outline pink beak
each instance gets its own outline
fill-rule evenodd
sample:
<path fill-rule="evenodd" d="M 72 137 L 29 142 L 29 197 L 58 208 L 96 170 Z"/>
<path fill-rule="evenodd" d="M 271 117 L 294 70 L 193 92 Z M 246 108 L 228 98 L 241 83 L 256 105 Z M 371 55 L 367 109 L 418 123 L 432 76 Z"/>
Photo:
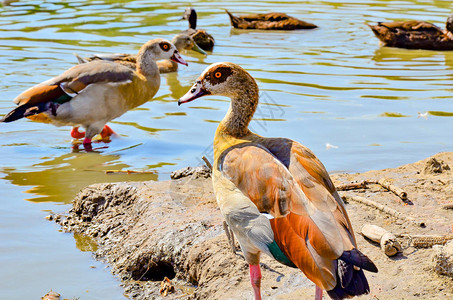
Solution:
<path fill-rule="evenodd" d="M 188 64 L 180 55 L 176 50 L 171 58 L 170 58 L 171 60 L 184 65 L 187 66 L 188 66 Z"/>

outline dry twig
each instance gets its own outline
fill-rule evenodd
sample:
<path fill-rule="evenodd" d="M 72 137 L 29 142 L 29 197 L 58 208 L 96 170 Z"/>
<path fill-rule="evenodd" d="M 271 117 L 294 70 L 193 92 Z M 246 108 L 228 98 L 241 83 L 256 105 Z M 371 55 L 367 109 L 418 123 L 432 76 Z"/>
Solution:
<path fill-rule="evenodd" d="M 235 244 L 234 237 L 234 233 L 231 231 L 230 230 L 225 220 L 223 223 L 224 230 L 227 236 L 228 241 L 230 245 L 231 249 L 234 255 L 235 254 L 236 254 Z"/>
<path fill-rule="evenodd" d="M 342 185 L 336 187 L 337 191 L 344 191 L 358 189 L 363 189 L 367 188 L 367 181 L 363 181 L 359 183 L 354 183 Z"/>
<path fill-rule="evenodd" d="M 410 240 L 411 245 L 416 248 L 429 248 L 433 246 L 434 245 L 445 245 L 448 241 L 453 240 L 453 234 L 441 235 L 416 235 L 402 234 L 398 236 L 404 237 L 408 237 Z"/>
<path fill-rule="evenodd" d="M 202 156 L 202 158 L 208 168 L 212 171 L 212 165 L 209 161 L 205 156 Z"/>
<path fill-rule="evenodd" d="M 105 174 L 115 174 L 119 173 L 132 174 L 156 174 L 156 172 L 152 171 L 142 171 L 124 170 L 107 170 L 106 169 Z"/>
<path fill-rule="evenodd" d="M 382 178 L 377 183 L 386 189 L 392 192 L 403 200 L 407 200 L 407 193 L 402 189 L 401 188 L 394 185 L 388 179 Z"/>
<path fill-rule="evenodd" d="M 371 240 L 380 244 L 382 251 L 388 256 L 393 256 L 402 251 L 402 248 L 400 244 L 397 240 L 394 234 L 378 226 L 369 224 L 365 224 L 361 230 L 361 234 Z"/>
<path fill-rule="evenodd" d="M 394 209 L 391 208 L 386 205 L 378 203 L 374 201 L 360 196 L 350 195 L 343 193 L 342 196 L 348 201 L 352 201 L 360 203 L 377 209 L 388 214 L 404 221 L 407 221 L 417 225 L 417 226 L 424 227 L 426 226 L 424 221 L 420 221 L 415 219 L 416 218 L 408 217 L 399 212 Z"/>
<path fill-rule="evenodd" d="M 446 210 L 453 209 L 453 203 L 449 203 L 442 205 L 442 209 Z"/>

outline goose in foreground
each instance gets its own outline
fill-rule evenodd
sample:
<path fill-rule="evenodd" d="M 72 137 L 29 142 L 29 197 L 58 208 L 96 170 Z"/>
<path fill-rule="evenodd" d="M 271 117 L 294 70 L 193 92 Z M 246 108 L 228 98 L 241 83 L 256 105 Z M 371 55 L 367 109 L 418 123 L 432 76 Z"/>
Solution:
<path fill-rule="evenodd" d="M 85 138 L 83 144 L 87 150 L 91 150 L 91 139 L 100 132 L 103 137 L 114 133 L 105 123 L 120 116 L 129 110 L 141 105 L 151 99 L 159 89 L 160 83 L 160 76 L 156 61 L 162 59 L 171 59 L 179 63 L 187 65 L 178 52 L 175 46 L 165 39 L 153 39 L 144 44 L 139 51 L 137 58 L 137 69 L 133 70 L 122 65 L 107 61 L 95 61 L 75 66 L 58 76 L 50 79 L 26 90 L 13 100 L 18 106 L 0 120 L 2 122 L 11 122 L 24 117 L 34 120 L 53 124 L 57 126 L 69 125 L 74 126 L 70 135 L 75 138 Z M 87 132 L 78 132 L 78 126 L 83 126 Z"/>
<path fill-rule="evenodd" d="M 213 183 L 218 205 L 228 224 L 238 239 L 245 258 L 249 265 L 251 282 L 254 291 L 255 299 L 261 299 L 260 290 L 261 275 L 259 263 L 261 253 L 265 253 L 288 266 L 298 268 L 317 286 L 316 293 L 318 299 L 322 299 L 322 289 L 326 290 L 332 299 L 341 299 L 369 293 L 369 288 L 363 269 L 377 273 L 377 268 L 371 260 L 357 249 L 354 233 L 343 203 L 323 165 L 310 150 L 297 142 L 286 138 L 265 138 L 251 132 L 248 127 L 258 104 L 258 87 L 253 77 L 238 65 L 225 62 L 211 65 L 202 73 L 193 86 L 183 97 L 179 99 L 178 104 L 186 103 L 206 95 L 219 95 L 231 98 L 229 110 L 217 128 L 214 139 Z"/>
<path fill-rule="evenodd" d="M 74 53 L 77 58 L 79 63 L 86 63 L 90 61 L 97 60 L 103 60 L 112 61 L 126 66 L 134 70 L 136 69 L 137 55 L 129 54 L 118 53 L 114 54 L 96 54 L 90 57 L 82 58 L 78 54 Z M 206 52 L 199 47 L 188 34 L 178 34 L 173 38 L 171 42 L 175 45 L 176 49 L 180 52 L 184 50 L 193 50 L 198 52 L 206 56 Z M 175 61 L 168 59 L 160 61 L 157 62 L 160 74 L 165 73 L 176 72 L 178 69 L 178 65 Z"/>
<path fill-rule="evenodd" d="M 284 13 L 279 13 L 275 12 L 264 14 L 252 14 L 237 16 L 232 15 L 228 10 L 225 10 L 229 16 L 231 23 L 234 28 L 243 29 L 249 29 L 272 30 L 285 30 L 308 29 L 313 29 L 318 27 L 313 24 L 303 21 L 287 15 Z"/>
<path fill-rule="evenodd" d="M 446 20 L 446 29 L 443 30 L 435 25 L 427 22 L 414 20 L 394 22 L 380 22 L 376 25 L 368 25 L 376 36 L 382 42 L 383 46 L 413 49 L 438 50 L 453 50 L 453 14 Z"/>
<path fill-rule="evenodd" d="M 203 29 L 196 29 L 197 23 L 197 14 L 194 8 L 187 7 L 182 18 L 188 20 L 189 24 L 189 28 L 181 33 L 190 35 L 197 44 L 203 49 L 208 51 L 212 51 L 213 47 L 214 47 L 215 41 L 213 37 Z"/>

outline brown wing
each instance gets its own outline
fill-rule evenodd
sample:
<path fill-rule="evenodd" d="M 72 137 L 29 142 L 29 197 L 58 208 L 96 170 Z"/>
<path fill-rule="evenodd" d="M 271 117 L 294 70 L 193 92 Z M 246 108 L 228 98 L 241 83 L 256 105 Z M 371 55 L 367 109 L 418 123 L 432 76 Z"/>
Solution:
<path fill-rule="evenodd" d="M 453 49 L 453 42 L 439 27 L 427 22 L 412 20 L 414 21 L 394 22 L 380 22 L 376 25 L 369 25 L 369 26 L 377 37 L 382 41 L 385 46 L 413 49 L 442 50 L 449 50 Z"/>
<path fill-rule="evenodd" d="M 250 14 L 238 16 L 233 15 L 226 10 L 230 18 L 233 27 L 243 29 L 252 29 L 275 30 L 283 30 L 306 29 L 310 29 L 318 27 L 313 24 L 300 20 L 283 13 L 274 12 L 266 14 Z"/>
<path fill-rule="evenodd" d="M 267 149 L 260 145 L 251 143 L 233 147 L 224 152 L 220 160 L 220 168 L 225 177 L 234 183 L 244 194 L 250 198 L 260 211 L 272 214 L 275 218 L 271 220 L 271 224 L 276 242 L 285 255 L 313 281 L 324 288 L 332 289 L 336 283 L 336 277 L 335 260 L 340 257 L 344 250 L 343 236 L 330 206 L 335 202 L 334 198 L 328 199 L 310 199 L 318 194 L 311 192 L 307 195 L 299 186 L 298 179 L 293 176 L 284 161 L 280 160 Z M 287 151 L 289 160 L 285 162 L 290 163 L 291 152 Z M 326 190 L 322 184 L 316 188 Z"/>
<path fill-rule="evenodd" d="M 310 232 L 309 236 L 303 235 L 308 238 L 318 253 L 322 253 L 325 257 L 334 258 L 340 256 L 343 251 L 343 245 L 337 225 L 330 209 L 321 203 L 316 206 L 302 191 L 287 168 L 271 153 L 259 144 L 248 143 L 232 147 L 223 154 L 219 162 L 223 175 L 235 184 L 244 194 L 250 198 L 260 211 L 269 213 L 277 218 L 287 216 L 290 212 L 312 220 L 296 230 L 302 234 Z"/>
<path fill-rule="evenodd" d="M 308 198 L 318 209 L 322 210 L 327 208 L 333 215 L 342 235 L 345 250 L 351 250 L 356 244 L 353 230 L 343 203 L 337 192 L 331 180 L 329 175 L 321 161 L 306 147 L 296 142 L 289 139 L 275 138 L 264 139 L 261 143 L 281 161 L 285 164 L 292 176 Z"/>
<path fill-rule="evenodd" d="M 443 33 L 443 32 L 440 28 L 433 24 L 425 21 L 409 20 L 411 21 L 407 21 L 385 22 L 379 22 L 378 25 L 383 26 L 393 31 L 399 30 L 412 31 L 431 31 Z"/>
<path fill-rule="evenodd" d="M 79 94 L 85 87 L 92 83 L 109 82 L 120 82 L 134 79 L 133 78 L 134 74 L 133 70 L 121 65 L 115 64 L 110 62 L 98 61 L 78 65 L 71 68 L 62 74 L 49 80 L 35 86 L 25 91 L 15 98 L 14 102 L 19 105 L 29 104 L 29 105 L 41 103 L 55 100 L 62 96 Z"/>

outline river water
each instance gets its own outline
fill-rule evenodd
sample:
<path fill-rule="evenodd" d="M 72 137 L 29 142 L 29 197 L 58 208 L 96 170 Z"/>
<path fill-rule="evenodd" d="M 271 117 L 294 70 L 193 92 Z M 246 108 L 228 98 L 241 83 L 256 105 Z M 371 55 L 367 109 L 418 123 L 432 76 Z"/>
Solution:
<path fill-rule="evenodd" d="M 175 100 L 185 93 L 199 74 L 211 63 L 225 61 L 237 62 L 255 77 L 261 90 L 261 104 L 250 127 L 260 135 L 289 137 L 301 142 L 313 150 L 331 172 L 354 172 L 392 167 L 422 159 L 437 152 L 453 150 L 453 107 L 451 103 L 453 76 L 453 52 L 444 52 L 382 48 L 366 24 L 387 20 L 421 19 L 433 22 L 442 27 L 452 8 L 450 1 L 396 1 L 386 0 L 364 1 L 230 1 L 226 2 L 180 1 L 174 4 L 163 1 L 29 1 L 23 0 L 0 6 L 0 114 L 4 115 L 15 106 L 10 100 L 29 87 L 59 74 L 76 63 L 74 52 L 84 55 L 106 52 L 135 53 L 145 41 L 157 37 L 170 38 L 188 26 L 180 18 L 186 6 L 193 5 L 199 13 L 198 27 L 206 29 L 216 38 L 215 50 L 206 57 L 194 52 L 184 54 L 190 67 L 181 66 L 178 73 L 163 75 L 160 89 L 154 99 L 109 124 L 119 135 L 109 144 L 96 144 L 100 149 L 93 153 L 72 150 L 68 127 L 58 127 L 21 120 L 0 126 L 0 184 L 2 193 L 0 207 L 0 299 L 37 299 L 53 288 L 67 298 L 94 299 L 125 299 L 119 283 L 106 266 L 92 258 L 92 245 L 82 237 L 60 232 L 57 226 L 43 218 L 51 212 L 65 212 L 79 188 L 95 182 L 168 179 L 171 171 L 184 166 L 200 164 L 202 156 L 212 157 L 211 143 L 215 129 L 228 107 L 228 100 L 221 97 L 206 97 L 179 108 Z M 270 32 L 232 30 L 224 7 L 235 13 L 282 11 L 318 25 L 318 29 L 308 31 Z M 140 170 L 154 173 L 141 175 L 105 174 L 105 170 Z M 428 112 L 426 119 L 418 117 L 418 112 Z"/>

